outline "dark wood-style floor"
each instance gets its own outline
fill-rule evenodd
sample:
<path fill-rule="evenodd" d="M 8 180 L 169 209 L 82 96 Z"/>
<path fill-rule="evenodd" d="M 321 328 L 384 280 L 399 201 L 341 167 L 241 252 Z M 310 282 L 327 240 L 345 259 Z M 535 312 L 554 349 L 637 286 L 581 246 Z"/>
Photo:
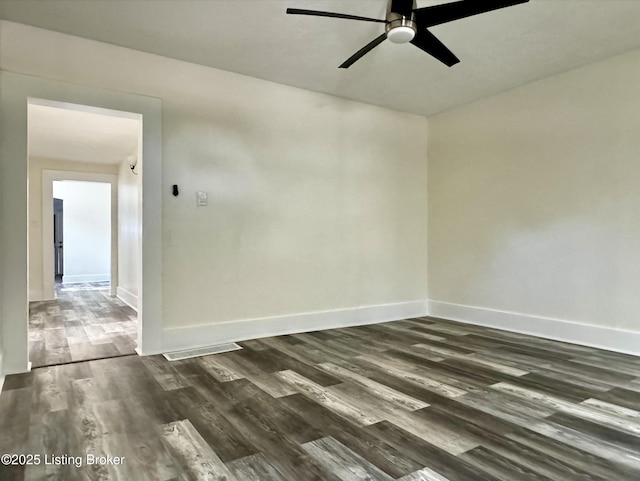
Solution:
<path fill-rule="evenodd" d="M 109 295 L 109 283 L 56 284 L 56 299 L 51 301 L 31 302 L 29 308 L 29 357 L 33 367 L 133 354 L 135 353 L 137 332 L 137 313 L 118 299 Z"/>
<path fill-rule="evenodd" d="M 243 342 L 241 351 L 169 363 L 161 357 L 125 357 L 37 369 L 28 374 L 8 376 L 0 400 L 0 453 L 81 456 L 81 465 L 0 466 L 0 480 L 86 480 L 351 481 L 531 481 L 640 481 L 640 358 L 435 319 L 426 318 Z M 86 454 L 125 457 L 121 465 L 86 465 Z"/>

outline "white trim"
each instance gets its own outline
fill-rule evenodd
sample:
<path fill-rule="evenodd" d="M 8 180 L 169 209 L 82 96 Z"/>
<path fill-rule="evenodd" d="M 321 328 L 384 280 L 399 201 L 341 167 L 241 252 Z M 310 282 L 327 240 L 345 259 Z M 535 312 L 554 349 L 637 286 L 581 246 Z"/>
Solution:
<path fill-rule="evenodd" d="M 138 344 L 143 355 L 160 350 L 162 334 L 162 103 L 159 98 L 86 86 L 0 70 L 0 88 L 3 94 L 0 99 L 0 187 L 2 228 L 0 232 L 0 271 L 11 273 L 11 281 L 0 284 L 0 305 L 4 346 L 3 368 L 6 375 L 28 371 L 28 283 L 27 276 L 28 254 L 27 239 L 28 225 L 27 158 L 27 104 L 45 99 L 102 109 L 142 115 L 143 144 L 141 164 L 145 171 L 142 177 L 142 280 L 139 292 L 139 321 Z"/>
<path fill-rule="evenodd" d="M 507 311 L 503 311 L 430 300 L 428 304 L 429 308 L 429 316 L 520 333 L 576 344 L 634 355 L 640 355 L 640 332 L 629 331 L 599 326 L 584 324 L 571 321 L 535 316 Z"/>
<path fill-rule="evenodd" d="M 139 112 L 143 113 L 142 132 L 142 145 L 138 159 L 138 166 L 143 168 L 140 203 L 141 221 L 139 279 L 138 280 L 138 337 L 137 344 L 142 355 L 158 350 L 161 344 L 162 334 L 162 278 L 163 258 L 162 241 L 163 237 L 162 224 L 163 185 L 162 168 L 162 104 L 160 99 L 156 98 L 136 96 L 145 105 Z"/>
<path fill-rule="evenodd" d="M 0 375 L 0 393 L 2 392 L 2 388 L 4 383 L 5 377 L 4 375 Z"/>
<path fill-rule="evenodd" d="M 63 282 L 66 284 L 80 283 L 91 282 L 99 282 L 110 281 L 111 276 L 108 272 L 103 274 L 95 274 L 73 275 L 65 275 L 63 278 Z"/>
<path fill-rule="evenodd" d="M 117 284 L 118 276 L 118 194 L 117 190 L 118 184 L 118 176 L 114 174 L 71 171 L 48 170 L 42 170 L 42 248 L 43 300 L 55 299 L 54 263 L 52 246 L 53 242 L 53 181 L 76 181 L 106 183 L 110 184 L 111 208 L 110 218 L 111 228 L 110 253 L 111 274 L 106 274 L 106 278 L 95 279 L 95 281 L 110 280 L 113 284 Z M 94 279 L 71 279 L 79 276 L 64 276 L 64 282 L 74 283 L 94 281 Z"/>
<path fill-rule="evenodd" d="M 120 300 L 133 309 L 137 312 L 138 308 L 138 296 L 123 288 L 118 286 L 116 295 Z"/>
<path fill-rule="evenodd" d="M 314 312 L 291 315 L 233 321 L 207 325 L 179 328 L 163 329 L 162 353 L 251 339 L 337 328 L 365 325 L 425 316 L 427 312 L 427 301 L 413 301 L 409 302 L 326 311 Z"/>

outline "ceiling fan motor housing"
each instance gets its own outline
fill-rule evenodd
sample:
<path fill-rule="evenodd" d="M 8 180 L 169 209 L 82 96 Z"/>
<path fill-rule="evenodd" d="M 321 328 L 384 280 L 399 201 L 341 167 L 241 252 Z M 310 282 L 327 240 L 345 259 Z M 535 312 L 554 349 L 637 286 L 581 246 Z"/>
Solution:
<path fill-rule="evenodd" d="M 385 28 L 386 36 L 392 43 L 407 43 L 414 39 L 417 32 L 417 25 L 412 19 L 393 12 L 390 12 L 387 16 L 387 22 Z"/>

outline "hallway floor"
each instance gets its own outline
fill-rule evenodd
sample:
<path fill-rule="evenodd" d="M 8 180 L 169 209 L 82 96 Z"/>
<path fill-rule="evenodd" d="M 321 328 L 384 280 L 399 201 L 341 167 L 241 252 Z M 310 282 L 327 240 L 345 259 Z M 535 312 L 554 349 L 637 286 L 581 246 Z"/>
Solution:
<path fill-rule="evenodd" d="M 136 346 L 137 328 L 137 313 L 117 298 L 109 296 L 109 282 L 102 283 L 60 284 L 56 286 L 57 300 L 30 303 L 29 338 L 29 350 L 32 367 L 44 366 L 133 354 Z"/>

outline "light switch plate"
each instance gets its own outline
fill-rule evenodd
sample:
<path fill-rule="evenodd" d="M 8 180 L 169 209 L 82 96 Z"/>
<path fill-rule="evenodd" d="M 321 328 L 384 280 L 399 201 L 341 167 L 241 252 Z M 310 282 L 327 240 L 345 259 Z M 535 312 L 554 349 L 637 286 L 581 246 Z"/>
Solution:
<path fill-rule="evenodd" d="M 207 192 L 202 191 L 198 191 L 197 194 L 197 206 L 207 206 L 208 204 L 208 199 Z"/>

